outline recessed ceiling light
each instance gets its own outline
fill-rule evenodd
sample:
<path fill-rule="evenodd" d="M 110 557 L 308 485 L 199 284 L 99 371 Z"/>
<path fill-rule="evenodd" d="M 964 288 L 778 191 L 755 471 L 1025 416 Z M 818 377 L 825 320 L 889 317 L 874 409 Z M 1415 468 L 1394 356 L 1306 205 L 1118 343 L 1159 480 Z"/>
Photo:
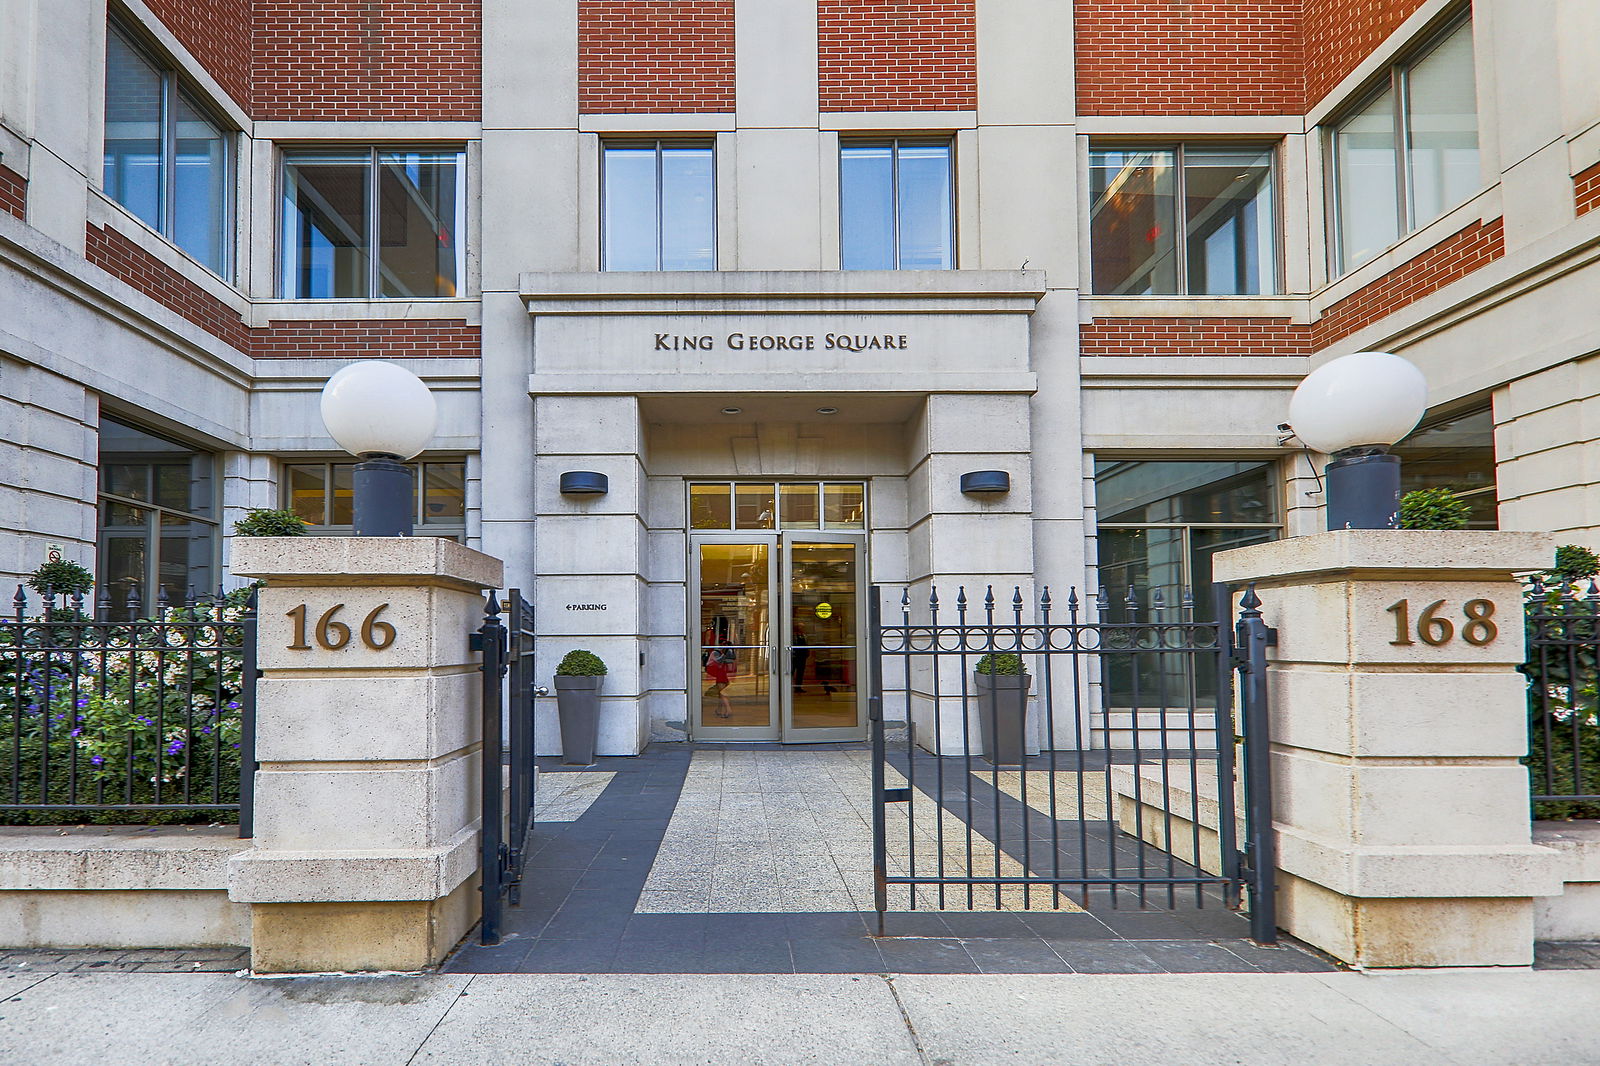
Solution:
<path fill-rule="evenodd" d="M 823 415 L 834 415 L 838 413 L 838 408 L 830 406 L 816 408 L 816 413 Z"/>
<path fill-rule="evenodd" d="M 736 415 L 742 413 L 742 408 L 735 406 L 730 406 L 722 408 L 721 413 L 725 415 Z"/>

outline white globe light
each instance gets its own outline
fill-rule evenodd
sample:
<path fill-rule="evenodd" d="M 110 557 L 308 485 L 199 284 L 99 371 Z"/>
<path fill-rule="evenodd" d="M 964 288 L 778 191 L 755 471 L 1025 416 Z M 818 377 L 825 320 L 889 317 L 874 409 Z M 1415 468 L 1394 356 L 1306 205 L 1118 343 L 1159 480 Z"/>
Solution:
<path fill-rule="evenodd" d="M 425 449 L 437 429 L 437 405 L 429 389 L 413 372 L 395 364 L 377 359 L 350 364 L 332 375 L 322 390 L 320 407 L 322 419 L 330 435 L 346 450 L 358 456 L 379 454 L 408 459 Z"/>
<path fill-rule="evenodd" d="M 1309 374 L 1295 390 L 1289 405 L 1289 421 L 1295 434 L 1313 450 L 1330 453 L 1363 446 L 1391 446 L 1416 427 L 1427 407 L 1427 383 L 1421 371 L 1409 361 L 1390 352 L 1357 352 L 1333 360 Z"/>

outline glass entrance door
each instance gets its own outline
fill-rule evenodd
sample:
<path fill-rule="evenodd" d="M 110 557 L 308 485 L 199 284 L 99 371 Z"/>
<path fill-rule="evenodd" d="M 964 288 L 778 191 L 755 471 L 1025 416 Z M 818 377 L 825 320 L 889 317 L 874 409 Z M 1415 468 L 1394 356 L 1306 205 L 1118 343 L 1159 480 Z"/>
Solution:
<path fill-rule="evenodd" d="M 692 733 L 699 740 L 848 741 L 864 738 L 864 695 L 859 681 L 861 597 L 860 581 L 864 537 L 846 534 L 697 535 L 691 543 L 691 676 Z"/>

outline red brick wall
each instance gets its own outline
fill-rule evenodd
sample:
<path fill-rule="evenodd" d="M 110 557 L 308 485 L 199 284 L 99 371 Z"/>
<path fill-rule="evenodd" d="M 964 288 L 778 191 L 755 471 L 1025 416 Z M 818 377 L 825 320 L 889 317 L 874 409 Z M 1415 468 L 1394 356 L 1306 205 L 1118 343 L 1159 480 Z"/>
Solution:
<path fill-rule="evenodd" d="M 397 320 L 363 320 L 273 321 L 268 328 L 255 331 L 253 354 L 262 358 L 355 357 L 411 358 L 426 357 L 479 357 L 481 328 L 458 321 L 437 319 Z"/>
<path fill-rule="evenodd" d="M 264 120 L 477 120 L 481 112 L 481 21 L 479 0 L 253 0 L 254 71 L 251 88 L 253 117 Z"/>
<path fill-rule="evenodd" d="M 1326 309 L 1317 323 L 1317 349 L 1322 348 L 1460 279 L 1504 254 L 1503 219 L 1494 219 L 1488 223 L 1476 222 L 1415 257 L 1399 268 L 1371 283 Z"/>
<path fill-rule="evenodd" d="M 818 0 L 819 98 L 821 111 L 944 110 L 971 110 L 977 107 L 975 0 Z"/>
<path fill-rule="evenodd" d="M 1214 357 L 1237 356 L 1303 356 L 1311 353 L 1311 327 L 1293 324 L 1288 319 L 1260 318 L 1106 318 L 1082 325 L 1080 336 L 1081 354 L 1085 356 L 1166 356 L 1177 355 Z"/>
<path fill-rule="evenodd" d="M 1296 110 L 1308 110 L 1322 99 L 1422 5 L 1423 0 L 1305 0 L 1304 27 L 1304 64 L 1305 78 L 1304 107 Z"/>
<path fill-rule="evenodd" d="M 1302 0 L 1078 0 L 1075 10 L 1078 113 L 1088 115 L 1181 114 L 1294 114 L 1302 112 L 1303 85 L 1301 45 Z M 1326 0 L 1349 5 L 1381 6 L 1390 0 Z M 1304 0 L 1313 5 L 1324 0 Z"/>
<path fill-rule="evenodd" d="M 1235 355 L 1264 356 L 1312 354 L 1461 278 L 1504 254 L 1503 226 L 1501 218 L 1488 223 L 1476 222 L 1327 308 L 1315 323 L 1297 326 L 1286 319 L 1258 318 L 1102 318 L 1080 326 L 1080 349 L 1083 356 L 1183 356 L 1216 357 Z"/>
<path fill-rule="evenodd" d="M 1600 206 L 1600 163 L 1597 163 L 1574 176 L 1574 189 L 1576 204 L 1576 214 L 1581 215 Z"/>
<path fill-rule="evenodd" d="M 25 214 L 27 182 L 21 175 L 0 164 L 0 210 L 5 210 L 19 219 L 25 219 Z"/>
<path fill-rule="evenodd" d="M 731 112 L 735 107 L 734 0 L 579 0 L 579 107 L 586 114 Z"/>
<path fill-rule="evenodd" d="M 249 328 L 238 313 L 116 230 L 90 225 L 85 229 L 88 259 L 242 353 L 261 357 L 380 357 L 479 356 L 480 327 L 453 320 L 358 320 L 273 321 L 268 328 Z"/>
<path fill-rule="evenodd" d="M 250 104 L 251 30 L 251 0 L 147 0 L 150 10 L 179 40 L 240 107 L 248 108 Z"/>
<path fill-rule="evenodd" d="M 88 260 L 166 306 L 207 332 L 241 352 L 249 352 L 249 331 L 242 317 L 230 307 L 122 234 L 90 223 L 86 228 L 86 256 Z"/>

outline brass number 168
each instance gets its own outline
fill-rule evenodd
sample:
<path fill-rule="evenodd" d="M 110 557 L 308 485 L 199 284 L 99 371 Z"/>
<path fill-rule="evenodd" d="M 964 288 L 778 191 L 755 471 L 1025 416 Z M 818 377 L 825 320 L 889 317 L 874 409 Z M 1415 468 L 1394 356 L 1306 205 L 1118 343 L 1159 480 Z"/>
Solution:
<path fill-rule="evenodd" d="M 1463 603 L 1462 612 L 1467 621 L 1461 627 L 1460 636 L 1473 646 L 1484 646 L 1493 641 L 1498 634 L 1497 626 L 1492 620 L 1496 605 L 1489 599 L 1478 598 Z M 1449 642 L 1456 634 L 1454 622 L 1438 613 L 1447 601 L 1437 600 L 1423 609 L 1417 620 L 1415 634 L 1427 645 L 1440 646 Z M 1409 600 L 1403 599 L 1385 609 L 1395 616 L 1395 638 L 1388 643 L 1394 646 L 1408 646 L 1417 643 L 1411 638 L 1412 630 Z"/>

